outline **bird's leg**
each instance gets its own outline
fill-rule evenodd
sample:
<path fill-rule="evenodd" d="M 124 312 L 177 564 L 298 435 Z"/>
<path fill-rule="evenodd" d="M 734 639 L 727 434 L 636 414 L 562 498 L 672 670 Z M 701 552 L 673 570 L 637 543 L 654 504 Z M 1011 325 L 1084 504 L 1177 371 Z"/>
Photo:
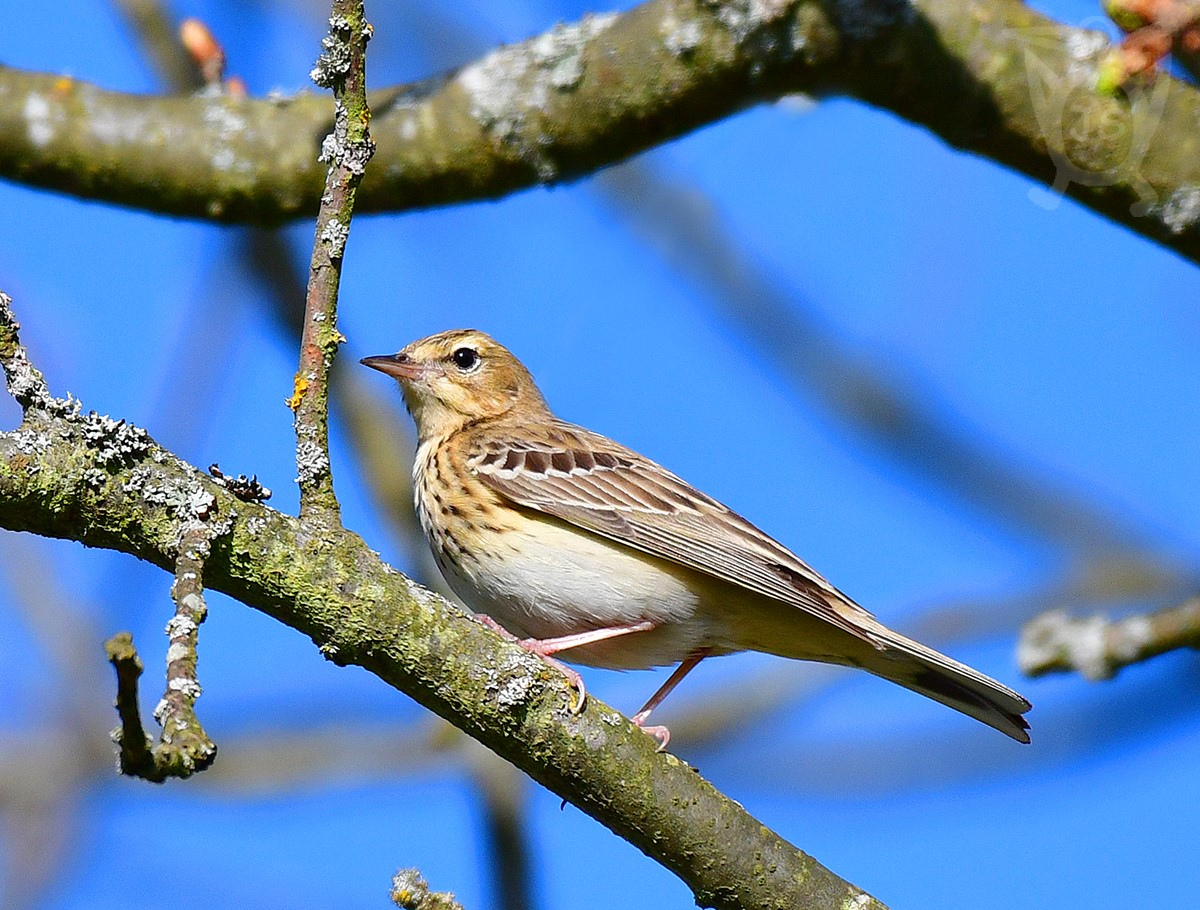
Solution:
<path fill-rule="evenodd" d="M 508 640 L 515 642 L 526 650 L 539 656 L 547 663 L 559 670 L 580 696 L 570 712 L 578 715 L 586 704 L 586 687 L 580 674 L 552 656 L 558 652 L 631 633 L 649 631 L 656 627 L 655 623 L 647 621 L 603 628 L 546 639 L 520 639 L 486 614 L 476 614 L 476 618 Z"/>
<path fill-rule="evenodd" d="M 675 670 L 668 679 L 651 697 L 637 714 L 631 718 L 632 722 L 659 742 L 658 752 L 664 751 L 670 739 L 670 732 L 666 726 L 646 726 L 645 722 L 655 707 L 659 705 L 695 666 L 711 653 L 711 649 L 703 648 L 689 655 Z"/>
<path fill-rule="evenodd" d="M 525 639 L 518 642 L 525 648 L 543 656 L 549 656 L 562 651 L 631 633 L 652 631 L 657 625 L 649 620 L 635 623 L 608 627 L 546 639 Z"/>

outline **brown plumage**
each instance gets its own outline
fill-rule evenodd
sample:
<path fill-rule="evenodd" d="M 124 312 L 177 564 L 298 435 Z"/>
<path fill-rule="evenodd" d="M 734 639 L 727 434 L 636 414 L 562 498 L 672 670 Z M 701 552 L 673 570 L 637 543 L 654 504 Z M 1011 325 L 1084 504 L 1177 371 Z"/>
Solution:
<path fill-rule="evenodd" d="M 683 663 L 634 719 L 639 725 L 691 667 L 707 656 L 750 650 L 865 669 L 965 713 L 1022 742 L 1028 742 L 1027 700 L 993 679 L 886 628 L 785 547 L 728 508 L 655 463 L 610 439 L 554 417 L 526 368 L 510 352 L 482 332 L 457 329 L 414 342 L 396 355 L 364 358 L 363 363 L 397 378 L 418 428 L 419 444 L 414 473 L 417 510 L 434 554 L 451 587 L 465 601 L 544 656 L 560 653 L 573 662 L 604 667 L 637 668 Z M 644 727 L 666 744 L 666 728 Z"/>

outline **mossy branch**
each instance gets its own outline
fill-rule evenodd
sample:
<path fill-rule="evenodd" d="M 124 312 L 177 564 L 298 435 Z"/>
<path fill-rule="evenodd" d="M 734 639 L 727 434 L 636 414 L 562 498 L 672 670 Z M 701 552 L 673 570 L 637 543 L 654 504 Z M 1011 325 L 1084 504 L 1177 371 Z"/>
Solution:
<path fill-rule="evenodd" d="M 398 211 L 501 196 L 520 189 L 578 178 L 760 102 L 797 92 L 849 95 L 890 110 L 960 148 L 1025 174 L 1197 262 L 1200 254 L 1200 92 L 1166 76 L 1111 98 L 1095 88 L 1109 45 L 1102 34 L 1056 23 L 1015 0 L 778 0 L 768 3 L 650 0 L 622 14 L 585 17 L 522 43 L 500 48 L 451 74 L 370 94 L 378 156 L 359 193 L 358 212 Z M 241 223 L 276 224 L 315 213 L 325 177 L 313 151 L 332 127 L 332 108 L 327 98 L 248 99 L 228 95 L 161 98 L 111 92 L 65 77 L 0 69 L 0 177 L 162 213 Z"/>

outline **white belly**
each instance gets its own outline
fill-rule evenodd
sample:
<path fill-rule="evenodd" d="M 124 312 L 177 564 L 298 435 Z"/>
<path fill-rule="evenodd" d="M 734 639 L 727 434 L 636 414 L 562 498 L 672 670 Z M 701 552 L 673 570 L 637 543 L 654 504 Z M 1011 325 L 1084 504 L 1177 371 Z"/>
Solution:
<path fill-rule="evenodd" d="M 708 623 L 702 616 L 700 598 L 691 572 L 567 526 L 550 517 L 522 515 L 521 528 L 502 535 L 503 543 L 490 551 L 476 547 L 468 554 L 444 552 L 433 535 L 429 535 L 433 553 L 450 587 L 473 610 L 487 614 L 518 637 L 545 639 L 650 620 L 658 626 L 654 631 L 633 633 L 561 652 L 558 656 L 570 662 L 613 668 L 636 669 L 675 663 L 702 647 L 718 647 Z"/>

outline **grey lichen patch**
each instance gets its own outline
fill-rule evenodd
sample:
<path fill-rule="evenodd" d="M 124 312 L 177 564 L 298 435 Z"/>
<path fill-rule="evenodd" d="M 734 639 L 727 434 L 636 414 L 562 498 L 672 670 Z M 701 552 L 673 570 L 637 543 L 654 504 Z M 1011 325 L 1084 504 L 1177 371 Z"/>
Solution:
<path fill-rule="evenodd" d="M 12 442 L 15 448 L 19 453 L 33 457 L 39 456 L 46 452 L 52 445 L 53 441 L 49 432 L 43 427 L 39 427 L 26 424 L 6 435 Z M 36 469 L 36 465 L 32 463 L 28 467 Z"/>
<path fill-rule="evenodd" d="M 660 25 L 660 32 L 663 36 L 664 45 L 671 54 L 678 57 L 686 56 L 699 46 L 703 38 L 703 26 L 697 19 L 685 19 L 681 21 L 677 18 L 673 9 L 669 7 Z"/>
<path fill-rule="evenodd" d="M 173 639 L 183 636 L 196 634 L 199 622 L 203 621 L 205 609 L 202 597 L 193 592 L 189 593 L 180 599 L 180 605 L 188 610 L 195 610 L 201 613 L 200 617 L 195 617 L 178 612 L 166 625 L 164 631 Z"/>
<path fill-rule="evenodd" d="M 526 135 L 531 115 L 547 113 L 554 93 L 571 91 L 577 87 L 585 75 L 584 53 L 590 41 L 610 27 L 617 15 L 585 16 L 579 23 L 559 25 L 526 43 L 498 48 L 460 72 L 456 78 L 469 98 L 471 115 L 502 142 L 515 146 L 530 163 L 544 182 L 554 180 L 558 170 L 546 151 L 551 141 L 549 136 Z"/>
<path fill-rule="evenodd" d="M 452 892 L 434 892 L 417 869 L 401 869 L 392 878 L 390 899 L 401 910 L 463 910 L 462 906 L 455 899 Z"/>
<path fill-rule="evenodd" d="M 82 481 L 87 488 L 93 491 L 100 491 L 109 479 L 109 474 L 102 469 L 93 467 L 85 470 L 82 475 Z"/>
<path fill-rule="evenodd" d="M 240 154 L 237 147 L 250 128 L 246 118 L 236 107 L 237 101 L 224 95 L 204 99 L 201 111 L 202 120 L 208 128 L 206 144 L 213 168 L 219 172 L 237 172 L 248 175 L 254 173 L 256 167 L 254 161 Z"/>
<path fill-rule="evenodd" d="M 140 480 L 142 498 L 147 504 L 165 506 L 172 516 L 186 523 L 192 523 L 206 519 L 215 509 L 216 504 L 215 497 L 191 478 L 175 476 L 165 477 L 161 482 L 152 474 Z M 133 475 L 125 486 L 132 492 L 136 492 L 135 488 Z"/>
<path fill-rule="evenodd" d="M 325 451 L 315 440 L 305 439 L 297 445 L 297 459 L 298 475 L 295 481 L 302 485 L 313 483 L 317 478 L 329 471 L 329 460 Z"/>
<path fill-rule="evenodd" d="M 599 16 L 587 15 L 577 24 L 558 23 L 554 28 L 532 40 L 530 48 L 535 66 L 544 73 L 550 86 L 561 91 L 572 89 L 581 81 L 583 74 L 583 50 L 591 39 L 608 28 L 617 17 L 613 14 Z"/>
<path fill-rule="evenodd" d="M 60 131 L 70 120 L 62 104 L 52 102 L 38 93 L 32 92 L 26 98 L 22 113 L 25 123 L 27 136 L 31 144 L 38 148 L 44 148 L 56 139 Z"/>
<path fill-rule="evenodd" d="M 710 8 L 718 21 L 732 39 L 735 45 L 749 58 L 751 75 L 758 78 L 770 64 L 793 59 L 808 41 L 804 30 L 796 31 L 797 10 L 794 3 L 787 0 L 735 0 L 729 3 L 718 0 L 702 0 L 702 5 Z"/>
<path fill-rule="evenodd" d="M 167 687 L 168 691 L 177 692 L 191 699 L 198 699 L 202 694 L 202 688 L 198 681 L 192 678 L 184 677 L 174 677 L 168 680 Z"/>
<path fill-rule="evenodd" d="M 34 409 L 49 411 L 56 401 L 50 394 L 43 376 L 29 361 L 25 349 L 19 341 L 20 326 L 11 308 L 11 298 L 0 291 L 0 361 L 9 391 L 24 410 Z"/>
<path fill-rule="evenodd" d="M 719 20 L 726 28 L 736 43 L 740 44 L 788 11 L 791 4 L 782 0 L 735 0 L 731 3 L 724 0 L 704 0 L 704 5 L 713 9 Z"/>
<path fill-rule="evenodd" d="M 331 88 L 338 81 L 345 78 L 350 68 L 352 57 L 350 41 L 352 35 L 350 22 L 344 17 L 334 16 L 329 19 L 330 32 L 322 39 L 322 51 L 309 74 L 312 81 L 317 85 L 324 88 Z"/>
<path fill-rule="evenodd" d="M 1177 235 L 1195 226 L 1200 219 L 1200 186 L 1184 186 L 1174 190 L 1156 210 L 1159 217 L 1172 233 Z"/>
<path fill-rule="evenodd" d="M 511 141 L 524 122 L 526 110 L 542 107 L 546 98 L 534 87 L 530 90 L 525 89 L 523 79 L 530 66 L 530 58 L 523 45 L 498 48 L 460 72 L 458 79 L 470 99 L 470 114 L 503 141 Z"/>
<path fill-rule="evenodd" d="M 92 411 L 82 418 L 81 429 L 86 444 L 95 451 L 98 463 L 109 468 L 118 468 L 130 465 L 148 452 L 153 447 L 149 435 L 143 428 Z"/>
<path fill-rule="evenodd" d="M 151 467 L 147 465 L 137 465 L 130 473 L 127 480 L 122 486 L 123 492 L 135 494 L 140 493 L 147 484 L 156 475 Z"/>
<path fill-rule="evenodd" d="M 64 399 L 52 398 L 47 401 L 45 407 L 47 413 L 54 417 L 58 417 L 70 421 L 78 418 L 82 410 L 82 404 L 69 391 Z"/>
<path fill-rule="evenodd" d="M 1063 41 L 1063 46 L 1068 53 L 1067 75 L 1069 79 L 1092 86 L 1096 80 L 1097 67 L 1109 48 L 1109 39 L 1104 33 L 1094 30 L 1079 28 L 1067 29 Z"/>
<path fill-rule="evenodd" d="M 507 678 L 495 686 L 495 697 L 497 702 L 501 707 L 510 708 L 523 704 L 529 699 L 532 683 L 532 677 L 525 675 L 515 675 Z"/>
<path fill-rule="evenodd" d="M 1049 611 L 1028 624 L 1022 632 L 1016 654 L 1018 665 L 1027 675 L 1041 672 L 1044 668 L 1064 666 L 1077 669 L 1086 679 L 1097 681 L 1111 678 L 1118 668 L 1114 664 L 1109 646 L 1109 624 L 1102 616 L 1072 617 L 1065 611 Z"/>
<path fill-rule="evenodd" d="M 324 137 L 318 157 L 319 162 L 335 164 L 344 167 L 353 175 L 361 177 L 374 153 L 376 146 L 374 140 L 368 137 L 365 141 L 353 142 L 347 136 L 347 117 L 340 99 L 336 104 L 335 130 Z"/>
<path fill-rule="evenodd" d="M 335 217 L 331 217 L 322 230 L 319 236 L 320 241 L 325 244 L 331 259 L 339 259 L 343 257 L 345 247 L 350 228 Z"/>

